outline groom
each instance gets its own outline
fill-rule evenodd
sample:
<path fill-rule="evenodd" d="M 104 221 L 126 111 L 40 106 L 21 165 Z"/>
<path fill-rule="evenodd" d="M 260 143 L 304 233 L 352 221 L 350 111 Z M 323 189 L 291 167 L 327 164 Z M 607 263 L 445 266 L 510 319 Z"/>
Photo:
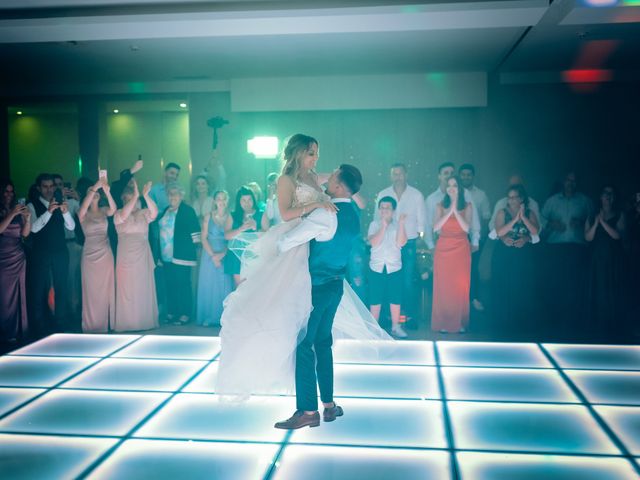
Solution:
<path fill-rule="evenodd" d="M 333 172 L 328 181 L 326 192 L 337 209 L 336 214 L 324 208 L 317 208 L 296 227 L 283 236 L 278 243 L 278 249 L 283 252 L 310 240 L 309 268 L 312 286 L 312 311 L 307 325 L 306 336 L 297 347 L 295 380 L 297 409 L 291 418 L 274 424 L 277 429 L 296 429 L 307 426 L 316 427 L 320 422 L 316 385 L 318 385 L 324 409 L 323 421 L 330 422 L 343 415 L 343 409 L 333 401 L 333 382 L 332 327 L 335 314 L 343 294 L 343 282 L 352 245 L 360 233 L 359 216 L 351 200 L 351 196 L 358 192 L 362 183 L 361 171 L 351 165 L 343 164 Z"/>

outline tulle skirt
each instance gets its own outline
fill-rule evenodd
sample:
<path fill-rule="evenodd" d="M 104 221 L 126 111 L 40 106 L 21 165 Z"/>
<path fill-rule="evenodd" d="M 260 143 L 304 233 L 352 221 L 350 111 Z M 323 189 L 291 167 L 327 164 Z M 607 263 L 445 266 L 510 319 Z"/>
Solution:
<path fill-rule="evenodd" d="M 274 226 L 256 241 L 245 241 L 242 247 L 230 247 L 243 258 L 242 277 L 246 279 L 226 299 L 221 320 L 221 352 L 217 378 L 216 393 L 241 399 L 252 394 L 288 394 L 294 392 L 295 356 L 296 348 L 305 336 L 307 322 L 312 309 L 311 296 L 311 280 L 308 267 L 309 245 L 303 244 L 279 255 L 276 241 L 289 230 L 299 224 L 299 219 Z M 390 336 L 378 325 L 353 291 L 345 281 L 345 291 L 334 320 L 333 331 L 334 338 L 347 338 L 363 340 L 391 340 Z"/>

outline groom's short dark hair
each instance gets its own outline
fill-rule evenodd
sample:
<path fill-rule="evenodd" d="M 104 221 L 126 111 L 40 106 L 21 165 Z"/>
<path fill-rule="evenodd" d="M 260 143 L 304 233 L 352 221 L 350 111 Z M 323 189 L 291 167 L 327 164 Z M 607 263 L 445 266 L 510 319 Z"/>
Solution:
<path fill-rule="evenodd" d="M 340 182 L 347 188 L 352 195 L 356 194 L 359 191 L 362 184 L 362 177 L 361 173 L 358 168 L 352 165 L 346 164 L 342 164 L 339 168 L 339 173 L 338 177 Z"/>

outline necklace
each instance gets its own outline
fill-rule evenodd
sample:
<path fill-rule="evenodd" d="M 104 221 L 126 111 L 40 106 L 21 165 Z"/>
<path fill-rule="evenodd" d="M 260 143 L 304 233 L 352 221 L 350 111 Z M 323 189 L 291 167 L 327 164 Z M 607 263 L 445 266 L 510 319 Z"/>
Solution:
<path fill-rule="evenodd" d="M 226 219 L 228 215 L 229 214 L 225 213 L 222 215 L 218 215 L 216 214 L 212 215 L 213 221 L 219 226 L 224 226 L 225 222 L 226 224 Z"/>

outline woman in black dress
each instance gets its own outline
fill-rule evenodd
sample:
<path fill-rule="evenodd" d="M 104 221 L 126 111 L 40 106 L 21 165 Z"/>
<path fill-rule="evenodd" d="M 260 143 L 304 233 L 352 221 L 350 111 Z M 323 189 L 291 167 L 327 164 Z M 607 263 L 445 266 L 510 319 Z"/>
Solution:
<path fill-rule="evenodd" d="M 534 263 L 532 241 L 539 234 L 539 223 L 535 213 L 528 208 L 528 195 L 522 185 L 512 185 L 507 192 L 507 207 L 497 213 L 495 227 L 498 238 L 492 261 L 492 282 L 493 300 L 492 305 L 494 325 L 498 331 L 510 333 L 527 331 L 531 328 L 534 317 Z"/>
<path fill-rule="evenodd" d="M 631 208 L 625 220 L 627 224 L 627 235 L 626 233 L 628 257 L 627 268 L 628 275 L 626 288 L 627 296 L 626 321 L 627 325 L 625 332 L 629 334 L 632 342 L 640 337 L 640 303 L 637 298 L 638 285 L 640 285 L 640 188 L 633 195 L 631 199 Z"/>
<path fill-rule="evenodd" d="M 623 282 L 622 277 L 622 259 L 623 251 L 621 241 L 625 227 L 625 216 L 617 207 L 615 189 L 611 186 L 606 186 L 602 189 L 599 199 L 599 209 L 595 217 L 587 219 L 585 223 L 585 238 L 589 243 L 590 251 L 588 271 L 586 286 L 585 311 L 585 316 L 589 333 L 598 336 L 616 337 L 620 335 L 624 311 L 622 304 L 624 300 L 622 293 Z"/>

